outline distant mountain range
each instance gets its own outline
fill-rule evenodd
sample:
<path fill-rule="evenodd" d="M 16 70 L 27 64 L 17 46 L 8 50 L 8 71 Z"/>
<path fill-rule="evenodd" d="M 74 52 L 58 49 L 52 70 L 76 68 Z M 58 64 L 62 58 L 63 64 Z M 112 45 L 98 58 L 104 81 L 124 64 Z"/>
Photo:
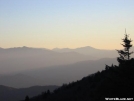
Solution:
<path fill-rule="evenodd" d="M 93 56 L 97 59 L 106 58 L 115 58 L 117 56 L 117 52 L 114 50 L 102 50 L 93 48 L 89 46 L 85 47 L 83 47 L 74 49 L 70 49 L 66 48 L 61 49 L 55 48 L 57 49 L 53 49 L 53 51 L 61 53 L 72 52 L 72 51 L 75 52 L 80 53 L 78 54 L 89 55 Z"/>
<path fill-rule="evenodd" d="M 95 59 L 91 56 L 88 56 L 74 52 L 62 53 L 58 53 L 51 50 L 46 49 L 23 47 L 18 47 L 20 48 L 16 48 L 2 49 L 1 47 L 0 52 L 0 74 L 6 74 L 20 71 L 25 70 L 33 69 L 36 68 L 52 66 L 61 65 L 76 63 L 76 62 L 81 61 Z"/>
<path fill-rule="evenodd" d="M 110 50 L 102 50 L 93 48 L 88 46 L 89 47 L 85 47 L 74 49 L 54 49 L 52 50 L 37 48 L 22 47 L 5 49 L 0 48 L 0 85 L 2 85 L 19 88 L 24 87 L 28 87 L 36 85 L 49 85 L 53 84 L 58 85 L 62 85 L 63 83 L 67 83 L 72 81 L 77 80 L 83 77 L 105 68 L 105 64 L 110 65 L 114 64 L 114 66 L 118 64 L 115 58 L 116 58 L 116 57 L 120 56 L 118 54 L 114 49 L 114 51 Z M 102 58 L 105 57 L 109 57 L 107 56 L 108 52 L 110 56 L 114 58 Z M 115 57 L 113 53 L 115 51 L 116 55 Z M 101 59 L 97 58 L 101 57 Z M 132 51 L 134 48 L 133 46 Z M 57 51 L 59 52 L 54 52 Z M 94 60 L 97 59 L 99 60 Z"/>
<path fill-rule="evenodd" d="M 40 48 L 21 47 L 13 48 L 8 48 L 6 49 L 0 48 L 0 74 L 6 74 L 20 71 L 25 70 L 27 70 L 37 68 L 52 66 L 65 65 L 74 63 L 87 60 L 95 60 L 103 58 L 115 58 L 119 55 L 118 54 L 116 50 L 106 50 L 96 49 L 89 46 L 85 47 L 84 47 L 73 49 L 67 49 L 69 48 L 59 49 L 57 48 L 52 50 Z M 134 47 L 131 49 L 134 50 Z M 132 56 L 134 57 L 134 53 Z"/>
<path fill-rule="evenodd" d="M 61 53 L 72 52 L 72 51 L 75 52 L 86 55 L 90 55 L 98 59 L 105 58 L 114 58 L 118 56 L 118 54 L 115 48 L 115 50 L 110 50 L 98 49 L 88 46 L 84 47 L 82 47 L 74 49 L 64 48 L 59 49 L 61 48 L 54 48 L 53 51 Z M 134 47 L 133 47 L 130 49 L 134 51 Z M 134 55 L 132 55 L 133 56 L 134 58 Z"/>
<path fill-rule="evenodd" d="M 52 91 L 56 89 L 57 88 L 59 87 L 57 86 L 35 86 L 27 88 L 21 88 L 19 89 L 5 86 L 1 85 L 0 86 L 0 101 L 17 101 L 24 100 L 27 95 L 30 97 L 36 96 L 42 93 L 43 92 L 47 91 L 48 90 Z"/>
<path fill-rule="evenodd" d="M 54 66 L 42 68 L 33 69 L 25 71 L 18 72 L 17 74 L 13 74 L 0 76 L 0 83 L 1 85 L 5 85 L 7 86 L 20 88 L 24 87 L 28 87 L 36 85 L 53 85 L 51 84 L 58 85 L 63 85 L 61 84 L 70 82 L 75 81 L 83 77 L 96 72 L 104 69 L 105 68 L 105 64 L 110 65 L 118 65 L 118 64 L 115 58 L 103 58 L 105 59 L 95 60 L 90 60 L 79 62 L 72 64 L 66 65 Z"/>
<path fill-rule="evenodd" d="M 42 85 L 46 85 L 45 82 L 45 80 L 44 82 L 42 78 L 42 80 L 39 78 L 35 78 L 31 76 L 29 76 L 22 74 L 13 74 L 9 75 L 4 75 L 0 76 L 0 85 L 3 85 L 16 88 L 22 88 L 29 87 L 37 85 L 44 86 Z"/>

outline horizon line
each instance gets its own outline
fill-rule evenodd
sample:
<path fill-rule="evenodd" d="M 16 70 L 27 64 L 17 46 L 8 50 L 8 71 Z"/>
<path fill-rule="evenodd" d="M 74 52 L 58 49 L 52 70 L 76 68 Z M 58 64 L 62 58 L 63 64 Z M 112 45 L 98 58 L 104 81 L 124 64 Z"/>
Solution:
<path fill-rule="evenodd" d="M 90 46 L 84 46 L 73 48 L 65 47 L 61 48 L 57 47 L 53 48 L 49 49 L 51 48 L 40 47 L 36 47 L 26 46 L 18 46 L 16 47 L 8 47 L 6 48 L 0 47 L 0 49 L 5 49 L 18 48 L 30 48 L 43 49 L 53 50 L 56 49 L 74 49 L 85 48 L 89 47 L 94 49 L 105 50 L 116 50 L 116 48 L 114 49 L 109 49 L 97 48 Z M 134 47 L 134 46 L 133 45 L 133 47 Z M 120 49 L 120 48 L 119 47 L 119 49 Z"/>

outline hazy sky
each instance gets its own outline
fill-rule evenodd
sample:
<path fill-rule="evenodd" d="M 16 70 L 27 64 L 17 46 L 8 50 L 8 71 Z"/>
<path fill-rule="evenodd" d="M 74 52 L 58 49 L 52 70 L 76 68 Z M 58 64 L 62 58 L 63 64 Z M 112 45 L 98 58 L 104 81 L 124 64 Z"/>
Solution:
<path fill-rule="evenodd" d="M 11 47 L 22 47 L 20 46 L 37 47 L 47 48 L 51 49 L 56 47 L 63 48 L 73 48 L 85 46 L 91 46 L 96 48 L 105 49 L 115 49 L 123 47 L 120 44 L 125 32 L 125 28 L 127 29 L 127 33 L 131 35 L 130 36 L 134 41 L 134 0 L 0 0 L 0 47 L 6 48 Z"/>

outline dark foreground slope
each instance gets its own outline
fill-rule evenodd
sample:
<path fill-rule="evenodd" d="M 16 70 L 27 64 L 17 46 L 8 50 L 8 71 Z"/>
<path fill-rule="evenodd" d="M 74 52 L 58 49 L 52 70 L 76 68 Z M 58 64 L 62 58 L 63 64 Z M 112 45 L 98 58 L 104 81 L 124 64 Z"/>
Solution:
<path fill-rule="evenodd" d="M 125 64 L 118 66 L 106 66 L 106 69 L 100 72 L 98 72 L 87 77 L 84 77 L 82 80 L 70 83 L 71 84 L 65 84 L 61 87 L 56 90 L 52 93 L 45 93 L 39 96 L 30 99 L 30 101 L 105 101 L 105 98 L 127 98 L 132 98 L 134 93 L 134 59 L 130 59 L 132 60 L 126 62 Z"/>

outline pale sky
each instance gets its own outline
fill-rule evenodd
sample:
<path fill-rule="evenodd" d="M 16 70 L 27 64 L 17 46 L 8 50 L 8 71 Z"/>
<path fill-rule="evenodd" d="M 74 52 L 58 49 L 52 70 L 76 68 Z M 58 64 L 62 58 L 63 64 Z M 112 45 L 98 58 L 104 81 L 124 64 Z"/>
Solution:
<path fill-rule="evenodd" d="M 0 47 L 4 48 L 15 47 L 23 47 L 21 46 L 46 48 L 50 49 L 58 47 L 59 48 L 74 48 L 88 46 L 94 47 L 100 49 L 118 49 L 123 47 L 119 44 L 123 41 L 120 39 L 124 38 L 125 28 L 127 29 L 127 33 L 130 34 L 130 38 L 134 41 L 134 0 L 0 0 Z M 134 42 L 131 43 L 134 44 Z"/>

